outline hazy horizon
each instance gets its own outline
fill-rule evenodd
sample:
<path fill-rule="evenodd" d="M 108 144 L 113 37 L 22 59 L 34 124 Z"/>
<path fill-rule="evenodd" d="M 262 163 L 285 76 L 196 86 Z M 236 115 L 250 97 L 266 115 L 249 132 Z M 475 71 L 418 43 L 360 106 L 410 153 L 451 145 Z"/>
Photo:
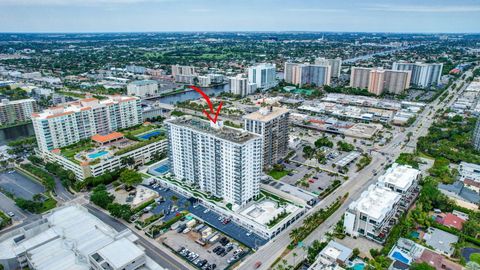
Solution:
<path fill-rule="evenodd" d="M 5 33 L 117 33 L 140 32 L 358 32 L 381 33 L 479 33 L 480 17 L 480 2 L 472 0 L 426 0 L 422 1 L 408 0 L 399 2 L 390 0 L 368 0 L 364 1 L 348 0 L 334 2 L 321 0 L 246 0 L 242 1 L 224 0 L 45 0 L 41 1 L 31 0 L 0 0 L 0 32 Z"/>

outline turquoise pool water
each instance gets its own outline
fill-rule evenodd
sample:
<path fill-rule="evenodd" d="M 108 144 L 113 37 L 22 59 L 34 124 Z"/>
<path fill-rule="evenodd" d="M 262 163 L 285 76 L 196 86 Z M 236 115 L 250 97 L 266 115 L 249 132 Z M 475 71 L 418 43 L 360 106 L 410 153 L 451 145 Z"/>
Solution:
<path fill-rule="evenodd" d="M 410 262 L 408 258 L 404 257 L 400 252 L 396 251 L 395 250 L 392 254 L 392 257 L 399 261 L 400 261 L 406 264 L 410 264 L 408 263 Z"/>
<path fill-rule="evenodd" d="M 93 154 L 88 154 L 88 157 L 91 159 L 95 159 L 100 157 L 108 153 L 108 151 L 99 151 L 101 152 L 91 153 Z"/>
<path fill-rule="evenodd" d="M 365 264 L 358 263 L 354 265 L 353 268 L 355 270 L 363 270 L 365 268 Z"/>
<path fill-rule="evenodd" d="M 161 174 L 166 174 L 164 173 L 168 172 L 169 168 L 169 165 L 168 164 L 164 164 L 154 169 L 156 171 Z"/>
<path fill-rule="evenodd" d="M 147 140 L 151 138 L 152 137 L 157 136 L 162 134 L 164 133 L 160 130 L 154 130 L 150 132 L 148 132 L 148 133 L 137 136 L 139 138 L 143 140 Z"/>

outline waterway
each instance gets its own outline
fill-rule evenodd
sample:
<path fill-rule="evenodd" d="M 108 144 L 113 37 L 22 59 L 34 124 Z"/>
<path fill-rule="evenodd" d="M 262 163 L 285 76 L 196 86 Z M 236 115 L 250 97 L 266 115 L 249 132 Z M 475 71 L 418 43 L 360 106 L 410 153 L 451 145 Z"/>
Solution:
<path fill-rule="evenodd" d="M 200 94 L 195 91 L 191 90 L 193 91 L 189 91 L 170 95 L 156 99 L 156 101 L 160 101 L 161 103 L 172 104 L 172 105 L 178 102 L 197 99 L 201 97 Z M 206 94 L 210 96 L 213 94 L 217 95 L 224 92 L 229 92 L 230 88 L 229 84 L 224 84 L 226 85 L 222 85 L 213 87 L 201 87 L 201 88 Z"/>
<path fill-rule="evenodd" d="M 0 145 L 5 145 L 9 142 L 17 139 L 34 135 L 34 131 L 33 126 L 31 123 L 28 124 L 1 129 L 0 130 Z"/>
<path fill-rule="evenodd" d="M 358 61 L 362 60 L 366 60 L 374 57 L 375 56 L 381 56 L 396 52 L 401 51 L 415 47 L 419 46 L 421 45 L 411 45 L 409 46 L 405 46 L 389 50 L 385 51 L 382 51 L 370 54 L 354 57 L 349 59 L 343 60 L 343 63 L 348 64 L 352 64 Z"/>

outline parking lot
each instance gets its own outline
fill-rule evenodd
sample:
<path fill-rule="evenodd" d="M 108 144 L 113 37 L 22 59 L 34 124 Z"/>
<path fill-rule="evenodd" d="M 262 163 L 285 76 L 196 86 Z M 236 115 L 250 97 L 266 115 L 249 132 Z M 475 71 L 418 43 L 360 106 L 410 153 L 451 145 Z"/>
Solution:
<path fill-rule="evenodd" d="M 200 269 L 226 269 L 248 254 L 248 250 L 237 242 L 227 237 L 220 233 L 216 232 L 207 226 L 200 224 L 196 224 L 196 229 L 192 228 L 192 230 L 188 229 L 188 232 L 182 231 L 184 227 L 180 227 L 179 230 L 169 230 L 161 236 L 161 239 L 165 245 L 176 251 L 178 255 L 182 257 L 193 265 Z M 212 242 L 206 241 L 206 245 L 202 245 L 197 241 L 203 236 L 201 231 L 206 229 L 211 231 L 213 236 L 211 239 L 216 239 Z"/>
<path fill-rule="evenodd" d="M 16 171 L 11 172 L 0 173 L 0 186 L 3 190 L 13 194 L 15 197 L 19 197 L 25 199 L 31 200 L 34 194 L 44 193 L 45 189 L 41 184 L 37 182 L 32 180 L 26 176 L 23 175 Z"/>
<path fill-rule="evenodd" d="M 268 240 L 254 233 L 233 221 L 224 224 L 220 219 L 222 215 L 212 210 L 207 210 L 207 208 L 196 202 L 196 199 L 192 198 L 187 198 L 169 189 L 159 187 L 154 189 L 164 198 L 164 201 L 158 204 L 155 208 L 150 211 L 155 214 L 163 213 L 164 217 L 163 221 L 171 220 L 179 211 L 186 210 L 210 226 L 252 249 L 256 250 L 261 246 L 268 242 Z"/>

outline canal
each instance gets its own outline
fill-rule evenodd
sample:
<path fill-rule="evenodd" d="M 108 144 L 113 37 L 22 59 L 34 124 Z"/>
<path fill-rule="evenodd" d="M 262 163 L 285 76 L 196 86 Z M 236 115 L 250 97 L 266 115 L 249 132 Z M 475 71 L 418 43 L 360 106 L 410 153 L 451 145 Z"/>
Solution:
<path fill-rule="evenodd" d="M 162 103 L 171 104 L 175 104 L 175 103 L 184 101 L 197 99 L 201 97 L 200 94 L 195 91 L 191 90 L 193 91 L 189 91 L 170 95 L 156 99 L 151 99 L 151 101 L 158 101 Z M 224 92 L 229 92 L 230 89 L 229 84 L 224 84 L 226 85 L 222 85 L 213 87 L 200 87 L 206 94 L 210 96 L 213 94 L 217 95 Z"/>
<path fill-rule="evenodd" d="M 0 145 L 5 145 L 9 142 L 17 139 L 34 135 L 34 131 L 33 126 L 30 122 L 29 124 L 26 124 L 7 128 L 1 129 L 0 130 Z"/>

